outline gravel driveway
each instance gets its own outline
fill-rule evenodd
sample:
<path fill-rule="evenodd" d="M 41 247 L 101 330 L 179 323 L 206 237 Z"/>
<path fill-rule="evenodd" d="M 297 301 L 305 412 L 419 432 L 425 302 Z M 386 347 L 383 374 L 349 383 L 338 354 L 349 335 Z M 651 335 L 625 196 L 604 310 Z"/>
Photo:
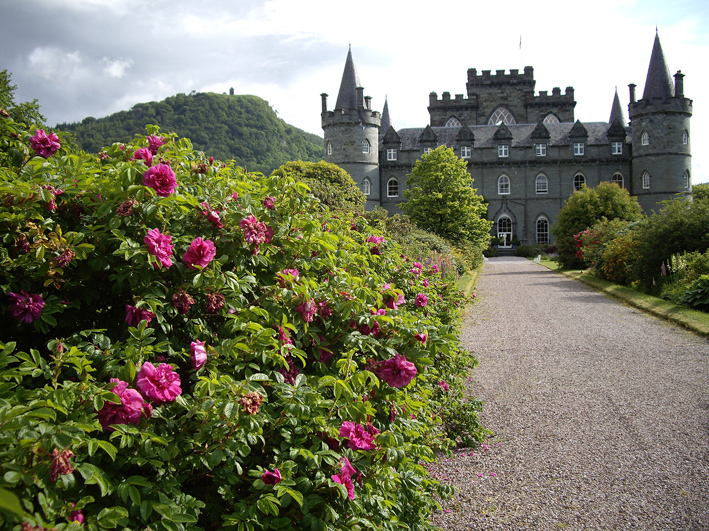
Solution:
<path fill-rule="evenodd" d="M 476 353 L 480 363 L 470 383 L 470 393 L 485 402 L 482 423 L 495 434 L 482 449 L 461 451 L 435 468 L 436 475 L 458 488 L 458 494 L 433 521 L 446 530 L 596 529 L 689 530 L 709 529 L 709 341 L 599 294 L 584 285 L 521 258 L 498 258 L 487 261 L 477 288 L 477 301 L 464 323 L 463 344 Z"/>

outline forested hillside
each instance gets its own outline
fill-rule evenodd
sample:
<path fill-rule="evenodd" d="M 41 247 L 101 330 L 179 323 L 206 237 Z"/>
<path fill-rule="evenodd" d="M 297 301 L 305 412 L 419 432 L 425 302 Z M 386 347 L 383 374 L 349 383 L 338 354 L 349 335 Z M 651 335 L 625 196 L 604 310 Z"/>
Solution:
<path fill-rule="evenodd" d="M 191 95 L 179 94 L 161 101 L 137 104 L 131 110 L 119 112 L 107 117 L 98 119 L 91 117 L 85 118 L 81 123 L 67 124 L 58 124 L 57 128 L 74 133 L 80 148 L 93 154 L 114 142 L 129 142 L 136 134 L 144 133 L 146 124 L 156 124 L 166 131 L 174 132 L 191 140 L 195 149 L 221 160 L 234 159 L 240 166 L 244 166 L 250 171 L 259 171 L 267 174 L 284 163 L 295 160 L 318 161 L 322 159 L 322 141 L 319 137 L 289 125 L 279 118 L 266 101 L 256 96 L 246 95 L 227 95 L 211 93 L 196 93 Z"/>

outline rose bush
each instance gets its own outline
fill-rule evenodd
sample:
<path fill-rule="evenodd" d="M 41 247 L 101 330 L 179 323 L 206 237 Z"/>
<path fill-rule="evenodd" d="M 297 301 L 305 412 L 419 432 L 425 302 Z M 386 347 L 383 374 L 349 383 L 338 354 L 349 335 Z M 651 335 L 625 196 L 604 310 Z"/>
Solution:
<path fill-rule="evenodd" d="M 0 168 L 0 334 L 0 496 L 4 529 L 119 529 L 166 531 L 186 529 L 432 529 L 428 516 L 452 490 L 429 476 L 424 465 L 456 442 L 472 443 L 484 434 L 477 421 L 478 401 L 463 401 L 463 382 L 475 359 L 458 346 L 456 312 L 463 300 L 454 285 L 431 267 L 415 266 L 361 217 L 324 211 L 303 184 L 286 175 L 248 174 L 231 163 L 221 164 L 193 151 L 188 140 L 162 134 L 154 127 L 128 145 L 113 145 L 97 156 L 55 153 L 37 157 L 30 148 L 31 135 L 9 119 L 0 119 L 0 149 L 13 163 Z"/>

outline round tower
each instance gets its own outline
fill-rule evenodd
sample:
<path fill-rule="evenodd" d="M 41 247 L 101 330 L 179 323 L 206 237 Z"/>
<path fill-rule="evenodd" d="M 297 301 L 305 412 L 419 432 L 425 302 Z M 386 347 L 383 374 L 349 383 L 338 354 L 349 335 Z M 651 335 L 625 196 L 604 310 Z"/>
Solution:
<path fill-rule="evenodd" d="M 350 47 L 347 57 L 341 84 L 334 111 L 327 111 L 327 94 L 322 94 L 322 108 L 321 121 L 324 134 L 324 160 L 333 163 L 347 171 L 367 197 L 366 209 L 370 210 L 380 204 L 379 149 L 379 135 L 381 123 L 381 114 L 371 109 L 371 97 L 364 97 L 364 89 L 360 84 Z"/>
<path fill-rule="evenodd" d="M 630 85 L 630 96 L 629 113 L 632 136 L 632 172 L 631 193 L 637 197 L 646 215 L 659 210 L 661 201 L 677 198 L 677 194 L 691 198 L 691 183 L 690 119 L 692 114 L 692 101 L 684 96 L 683 75 L 679 70 L 675 75 L 673 83 L 667 66 L 658 35 L 656 35 L 642 99 L 636 101 L 634 85 Z"/>

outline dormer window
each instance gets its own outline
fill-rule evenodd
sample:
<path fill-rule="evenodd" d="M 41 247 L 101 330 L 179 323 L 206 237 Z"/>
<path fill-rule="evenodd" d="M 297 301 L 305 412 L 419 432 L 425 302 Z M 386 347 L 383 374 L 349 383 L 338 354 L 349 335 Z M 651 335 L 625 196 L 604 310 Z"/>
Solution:
<path fill-rule="evenodd" d="M 498 157 L 501 158 L 505 158 L 509 156 L 509 145 L 505 144 L 499 144 L 498 147 Z"/>
<path fill-rule="evenodd" d="M 650 144 L 650 140 L 649 135 L 647 132 L 648 131 L 644 131 L 641 136 L 641 145 L 643 146 L 647 146 Z"/>
<path fill-rule="evenodd" d="M 397 150 L 395 149 L 387 149 L 387 161 L 396 161 L 397 159 Z"/>
<path fill-rule="evenodd" d="M 612 155 L 621 155 L 623 151 L 622 150 L 622 142 L 612 142 Z"/>
<path fill-rule="evenodd" d="M 471 158 L 472 152 L 472 150 L 470 146 L 462 146 L 460 149 L 460 158 L 467 159 Z"/>
<path fill-rule="evenodd" d="M 364 141 L 363 139 L 361 146 L 363 155 L 364 154 L 368 154 L 370 151 L 370 145 L 369 141 L 365 139 Z"/>
<path fill-rule="evenodd" d="M 535 153 L 536 157 L 545 157 L 547 153 L 547 145 L 545 144 L 535 144 Z"/>
<path fill-rule="evenodd" d="M 424 155 L 425 153 L 427 155 L 431 153 L 432 149 L 429 147 L 423 149 Z"/>
<path fill-rule="evenodd" d="M 583 156 L 584 154 L 585 148 L 585 144 L 582 142 L 577 142 L 573 144 L 574 152 L 574 156 Z"/>

